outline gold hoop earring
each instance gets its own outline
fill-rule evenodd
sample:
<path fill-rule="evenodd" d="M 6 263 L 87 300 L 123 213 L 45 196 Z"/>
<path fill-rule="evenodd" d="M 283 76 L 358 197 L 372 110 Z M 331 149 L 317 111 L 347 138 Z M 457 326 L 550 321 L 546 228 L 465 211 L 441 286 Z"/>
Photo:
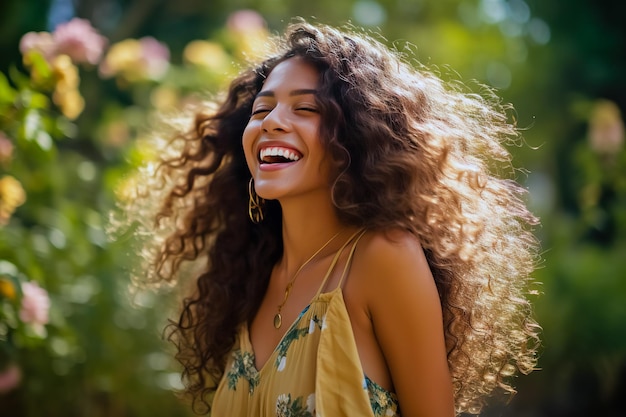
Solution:
<path fill-rule="evenodd" d="M 249 191 L 249 208 L 248 212 L 250 219 L 253 223 L 257 224 L 264 220 L 264 216 L 263 207 L 265 203 L 265 200 L 257 195 L 254 189 L 254 181 L 252 177 L 249 182 L 248 193 Z"/>

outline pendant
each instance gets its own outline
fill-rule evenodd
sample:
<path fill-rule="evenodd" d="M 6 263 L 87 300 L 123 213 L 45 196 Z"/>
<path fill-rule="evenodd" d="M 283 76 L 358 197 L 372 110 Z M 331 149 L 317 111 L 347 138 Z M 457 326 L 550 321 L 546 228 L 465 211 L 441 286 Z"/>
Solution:
<path fill-rule="evenodd" d="M 280 313 L 276 313 L 275 317 L 274 315 L 274 319 L 273 323 L 275 328 L 278 329 L 281 327 L 282 323 L 282 317 Z"/>

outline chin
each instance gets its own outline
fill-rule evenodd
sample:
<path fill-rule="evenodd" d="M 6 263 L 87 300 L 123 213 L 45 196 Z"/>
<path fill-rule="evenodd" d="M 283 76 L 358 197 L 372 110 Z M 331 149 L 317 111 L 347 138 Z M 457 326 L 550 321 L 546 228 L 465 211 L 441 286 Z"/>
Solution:
<path fill-rule="evenodd" d="M 260 180 L 258 183 L 255 180 L 255 190 L 258 196 L 266 200 L 276 200 L 285 194 L 286 190 L 282 189 L 282 187 L 279 187 L 275 184 Z"/>

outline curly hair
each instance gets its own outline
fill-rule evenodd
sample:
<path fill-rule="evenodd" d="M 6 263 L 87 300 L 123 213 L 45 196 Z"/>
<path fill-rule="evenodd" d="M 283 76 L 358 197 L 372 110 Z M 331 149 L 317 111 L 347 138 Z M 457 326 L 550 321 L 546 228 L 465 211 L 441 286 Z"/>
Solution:
<path fill-rule="evenodd" d="M 157 169 L 146 169 L 141 181 L 144 200 L 135 200 L 128 209 L 141 224 L 148 278 L 162 282 L 176 282 L 181 275 L 194 274 L 195 289 L 184 299 L 179 319 L 170 323 L 168 336 L 178 348 L 177 358 L 184 367 L 185 392 L 193 398 L 195 410 L 210 411 L 211 397 L 224 371 L 227 356 L 235 341 L 238 326 L 254 317 L 267 287 L 272 268 L 282 255 L 281 210 L 277 201 L 267 201 L 264 221 L 256 225 L 249 221 L 247 186 L 250 177 L 240 140 L 251 113 L 251 106 L 266 77 L 278 63 L 296 56 L 315 66 L 320 74 L 317 99 L 322 119 L 320 137 L 341 172 L 330 188 L 337 214 L 344 224 L 381 230 L 398 227 L 410 231 L 421 241 L 437 286 L 443 310 L 448 363 L 454 383 L 456 412 L 478 413 L 488 397 L 497 391 L 515 393 L 509 378 L 516 372 L 528 373 L 535 367 L 539 327 L 533 319 L 528 297 L 537 260 L 537 243 L 531 231 L 538 220 L 529 212 L 523 200 L 524 190 L 511 178 L 515 173 L 506 145 L 521 141 L 519 131 L 509 119 L 509 107 L 502 104 L 486 86 L 480 94 L 469 93 L 461 83 L 445 83 L 434 73 L 365 33 L 354 29 L 341 30 L 299 21 L 291 23 L 283 36 L 274 39 L 276 49 L 268 59 L 243 71 L 231 84 L 222 103 L 196 113 L 193 127 L 158 146 L 163 157 Z M 194 261 L 195 273 L 180 268 L 186 261 Z"/>

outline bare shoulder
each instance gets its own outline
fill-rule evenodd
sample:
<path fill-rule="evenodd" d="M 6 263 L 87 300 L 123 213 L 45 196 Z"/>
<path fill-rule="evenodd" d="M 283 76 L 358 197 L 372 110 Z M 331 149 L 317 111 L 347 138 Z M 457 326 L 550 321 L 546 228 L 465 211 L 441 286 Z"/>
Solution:
<path fill-rule="evenodd" d="M 377 230 L 368 232 L 363 239 L 365 248 L 372 250 L 382 250 L 396 252 L 400 255 L 405 251 L 421 250 L 421 246 L 417 237 L 408 231 L 400 229 L 389 229 L 387 230 Z"/>
<path fill-rule="evenodd" d="M 410 232 L 398 229 L 382 231 L 372 231 L 367 233 L 359 244 L 353 263 L 352 271 L 366 295 L 378 298 L 385 295 L 394 296 L 397 291 L 411 291 L 414 296 L 425 293 L 419 288 L 425 286 L 432 290 L 434 283 L 422 246 L 418 238 Z"/>
<path fill-rule="evenodd" d="M 355 300 L 360 303 L 369 321 L 372 336 L 385 363 L 404 415 L 454 416 L 453 392 L 446 354 L 441 303 L 435 282 L 419 239 L 409 232 L 397 230 L 383 232 L 368 232 L 359 243 L 347 285 L 351 284 L 355 294 Z"/>

